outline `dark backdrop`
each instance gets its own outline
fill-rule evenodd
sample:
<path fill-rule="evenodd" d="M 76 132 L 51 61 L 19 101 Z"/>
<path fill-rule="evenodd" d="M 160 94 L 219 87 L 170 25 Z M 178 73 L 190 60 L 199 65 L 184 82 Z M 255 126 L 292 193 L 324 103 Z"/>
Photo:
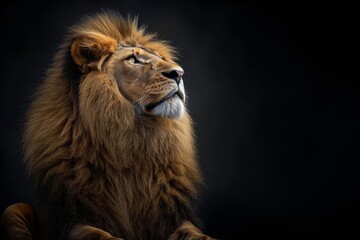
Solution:
<path fill-rule="evenodd" d="M 31 187 L 22 163 L 21 138 L 24 116 L 32 95 L 63 38 L 67 27 L 79 20 L 82 15 L 105 9 L 114 9 L 124 14 L 130 13 L 139 14 L 140 23 L 148 25 L 149 31 L 158 33 L 159 37 L 168 40 L 179 49 L 181 55 L 180 62 L 186 72 L 185 82 L 189 95 L 189 109 L 194 119 L 200 163 L 204 174 L 207 187 L 203 191 L 198 211 L 206 226 L 206 233 L 222 239 L 256 239 L 272 237 L 279 239 L 342 239 L 345 235 L 356 234 L 359 228 L 360 198 L 360 151 L 359 147 L 360 123 L 360 84 L 357 75 L 359 61 L 354 49 L 359 42 L 355 36 L 358 30 L 356 6 L 347 5 L 306 3 L 302 1 L 285 4 L 250 4 L 219 1 L 213 3 L 189 1 L 178 2 L 162 1 L 54 1 L 21 3 L 14 0 L 1 5 L 1 40 L 0 157 L 0 212 L 11 203 L 22 201 L 31 202 Z"/>

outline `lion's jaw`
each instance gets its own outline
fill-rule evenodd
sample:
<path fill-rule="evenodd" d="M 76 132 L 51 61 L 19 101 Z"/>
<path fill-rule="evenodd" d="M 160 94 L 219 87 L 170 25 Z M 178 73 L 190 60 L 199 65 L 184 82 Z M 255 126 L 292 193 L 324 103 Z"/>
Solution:
<path fill-rule="evenodd" d="M 169 91 L 169 92 L 165 97 L 164 99 L 157 103 L 153 104 L 143 105 L 139 107 L 141 107 L 143 112 L 147 114 L 153 115 L 161 117 L 176 118 L 181 118 L 183 115 L 185 111 L 185 92 L 183 80 L 181 80 L 178 86 L 174 87 L 174 89 Z"/>

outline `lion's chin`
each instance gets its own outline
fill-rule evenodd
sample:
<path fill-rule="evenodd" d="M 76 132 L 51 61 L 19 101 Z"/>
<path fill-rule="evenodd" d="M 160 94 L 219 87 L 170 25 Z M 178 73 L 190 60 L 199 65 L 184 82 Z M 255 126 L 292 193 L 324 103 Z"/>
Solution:
<path fill-rule="evenodd" d="M 185 109 L 183 101 L 180 98 L 177 94 L 173 94 L 175 95 L 165 101 L 160 103 L 150 110 L 145 112 L 151 115 L 162 117 L 173 118 L 175 119 L 180 118 L 183 116 Z"/>

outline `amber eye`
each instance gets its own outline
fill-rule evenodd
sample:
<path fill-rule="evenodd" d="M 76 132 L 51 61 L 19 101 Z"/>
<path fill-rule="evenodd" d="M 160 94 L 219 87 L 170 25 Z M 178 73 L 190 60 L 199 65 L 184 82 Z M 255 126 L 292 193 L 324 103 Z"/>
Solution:
<path fill-rule="evenodd" d="M 142 62 L 137 59 L 134 55 L 132 55 L 127 58 L 126 59 L 129 63 L 134 64 L 142 64 Z"/>

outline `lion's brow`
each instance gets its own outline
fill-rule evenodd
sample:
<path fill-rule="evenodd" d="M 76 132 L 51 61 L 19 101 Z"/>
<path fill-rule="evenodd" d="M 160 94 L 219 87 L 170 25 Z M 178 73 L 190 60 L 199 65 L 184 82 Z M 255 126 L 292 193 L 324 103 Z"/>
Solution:
<path fill-rule="evenodd" d="M 165 59 L 164 57 L 160 55 L 157 51 L 147 48 L 146 48 L 142 46 L 132 46 L 120 44 L 118 44 L 118 48 L 139 48 L 151 54 L 161 58 L 161 59 Z"/>

